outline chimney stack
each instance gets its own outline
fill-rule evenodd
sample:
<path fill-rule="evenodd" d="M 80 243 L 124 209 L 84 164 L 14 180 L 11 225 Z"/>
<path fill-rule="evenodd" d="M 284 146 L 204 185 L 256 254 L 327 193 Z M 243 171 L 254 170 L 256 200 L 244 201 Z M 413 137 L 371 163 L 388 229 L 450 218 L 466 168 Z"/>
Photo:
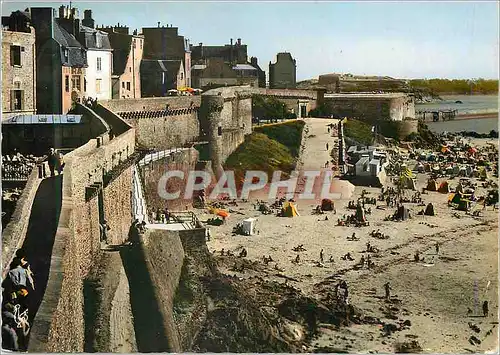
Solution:
<path fill-rule="evenodd" d="M 160 27 L 160 22 L 158 20 L 157 25 L 159 29 Z"/>
<path fill-rule="evenodd" d="M 92 28 L 94 28 L 95 24 L 95 22 L 93 18 L 92 17 L 92 10 L 88 9 L 86 10 L 84 10 L 84 18 L 82 21 L 82 25 Z"/>
<path fill-rule="evenodd" d="M 238 46 L 242 45 L 241 44 L 241 38 L 238 38 L 237 41 Z"/>

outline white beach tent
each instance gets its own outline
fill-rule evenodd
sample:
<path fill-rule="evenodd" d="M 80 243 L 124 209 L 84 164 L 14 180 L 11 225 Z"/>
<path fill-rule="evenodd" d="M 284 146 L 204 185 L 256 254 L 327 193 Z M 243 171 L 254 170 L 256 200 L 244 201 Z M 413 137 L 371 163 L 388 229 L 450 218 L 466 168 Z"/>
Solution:
<path fill-rule="evenodd" d="M 249 218 L 242 221 L 242 230 L 245 235 L 251 235 L 255 234 L 255 226 L 257 219 L 255 218 Z"/>

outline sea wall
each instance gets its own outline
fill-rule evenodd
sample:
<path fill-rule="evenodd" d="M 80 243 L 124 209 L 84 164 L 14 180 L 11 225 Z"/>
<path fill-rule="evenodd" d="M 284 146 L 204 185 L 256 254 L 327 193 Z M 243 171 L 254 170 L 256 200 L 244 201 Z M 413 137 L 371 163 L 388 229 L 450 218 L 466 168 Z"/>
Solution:
<path fill-rule="evenodd" d="M 141 176 L 144 186 L 144 194 L 148 208 L 153 211 L 159 208 L 163 211 L 166 207 L 172 210 L 185 210 L 185 206 L 192 206 L 192 199 L 183 199 L 186 184 L 189 172 L 195 170 L 198 157 L 198 151 L 193 148 L 190 148 L 172 152 L 167 157 L 159 159 L 140 167 Z M 158 190 L 159 183 L 161 178 L 167 171 L 182 171 L 184 174 L 184 179 L 172 178 L 167 181 L 166 191 L 172 193 L 177 191 L 181 191 L 181 198 L 174 200 L 165 200 L 159 195 Z"/>
<path fill-rule="evenodd" d="M 161 230 L 148 230 L 144 237 L 144 241 L 143 245 L 146 265 L 150 276 L 154 292 L 163 321 L 163 325 L 168 342 L 168 348 L 162 351 L 177 352 L 182 352 L 179 333 L 173 317 L 173 306 L 174 298 L 181 274 L 182 267 L 184 259 L 184 250 L 178 232 Z"/>
<path fill-rule="evenodd" d="M 173 96 L 171 97 L 145 98 L 135 99 L 116 99 L 103 101 L 99 101 L 100 105 L 101 105 L 114 112 L 120 114 L 121 112 L 142 111 L 153 111 L 165 109 L 167 105 L 172 109 L 179 108 L 185 108 L 193 106 L 200 107 L 201 96 Z"/>
<path fill-rule="evenodd" d="M 370 122 L 374 122 L 378 120 L 384 120 L 401 121 L 406 118 L 415 118 L 415 110 L 413 96 L 401 94 L 397 95 L 383 94 L 337 94 L 335 95 L 327 95 L 324 102 L 328 112 L 338 117 L 345 117 L 354 118 Z"/>
<path fill-rule="evenodd" d="M 135 131 L 124 122 L 112 123 L 103 118 L 111 128 L 118 132 L 125 127 L 130 127 L 127 131 L 110 140 L 109 131 L 64 156 L 66 164 L 62 180 L 62 206 L 51 259 L 50 274 L 45 294 L 32 327 L 29 348 L 29 352 L 82 352 L 84 348 L 83 281 L 91 269 L 100 251 L 100 236 L 99 221 L 104 218 L 108 220 L 114 233 L 112 242 L 121 243 L 127 239 L 127 234 L 121 234 L 129 227 L 131 220 L 131 205 L 129 201 L 132 181 L 130 167 L 119 170 L 123 176 L 108 177 L 111 172 L 115 172 L 135 151 Z"/>

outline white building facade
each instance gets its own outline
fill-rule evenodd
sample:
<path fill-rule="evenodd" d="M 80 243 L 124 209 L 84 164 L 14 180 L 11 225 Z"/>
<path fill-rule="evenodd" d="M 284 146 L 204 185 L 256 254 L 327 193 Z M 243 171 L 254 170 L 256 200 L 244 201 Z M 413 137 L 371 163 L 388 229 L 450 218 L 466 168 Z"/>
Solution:
<path fill-rule="evenodd" d="M 107 100 L 112 99 L 112 81 L 113 59 L 113 54 L 107 33 L 91 28 L 85 26 L 81 26 L 85 41 L 85 46 L 87 50 L 87 61 L 88 65 L 85 76 L 84 88 L 86 93 L 86 97 L 93 98 L 98 100 Z"/>

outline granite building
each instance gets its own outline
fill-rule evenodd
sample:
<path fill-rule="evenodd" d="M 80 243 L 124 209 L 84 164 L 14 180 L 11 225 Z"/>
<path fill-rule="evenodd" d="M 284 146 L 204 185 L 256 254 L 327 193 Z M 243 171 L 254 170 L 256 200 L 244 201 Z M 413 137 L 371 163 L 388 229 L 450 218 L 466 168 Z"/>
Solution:
<path fill-rule="evenodd" d="M 31 114 L 36 113 L 36 75 L 35 30 L 31 24 L 31 20 L 28 14 L 20 11 L 16 11 L 9 16 L 2 17 L 2 120 L 7 119 L 12 116 L 20 113 Z"/>
<path fill-rule="evenodd" d="M 87 51 L 76 38 L 74 33 L 79 33 L 79 22 L 76 9 L 72 9 L 62 6 L 59 10 L 59 19 L 55 15 L 55 10 L 49 7 L 41 8 L 30 8 L 28 14 L 35 29 L 37 66 L 36 77 L 36 100 L 38 113 L 66 113 L 71 109 L 73 102 L 80 101 L 85 94 L 85 73 L 87 66 Z"/>
<path fill-rule="evenodd" d="M 189 42 L 185 37 L 178 34 L 178 28 L 170 26 L 160 26 L 160 22 L 158 22 L 158 27 L 144 28 L 142 30 L 142 34 L 144 37 L 143 59 L 168 60 L 181 60 L 183 65 L 184 71 L 183 77 L 185 78 L 186 86 L 191 87 L 191 52 Z"/>
<path fill-rule="evenodd" d="M 287 89 L 296 87 L 296 60 L 292 58 L 291 54 L 287 52 L 282 52 L 277 54 L 277 59 L 275 63 L 269 63 L 269 88 L 282 88 Z"/>

